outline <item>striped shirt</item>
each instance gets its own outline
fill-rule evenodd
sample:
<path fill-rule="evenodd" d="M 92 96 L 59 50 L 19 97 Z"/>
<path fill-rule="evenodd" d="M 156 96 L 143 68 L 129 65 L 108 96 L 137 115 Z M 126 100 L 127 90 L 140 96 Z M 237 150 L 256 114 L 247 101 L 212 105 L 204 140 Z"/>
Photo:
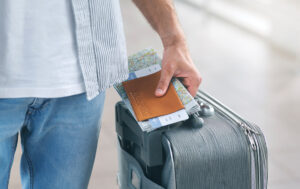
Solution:
<path fill-rule="evenodd" d="M 120 7 L 119 0 L 71 0 L 75 19 L 76 31 L 76 39 L 78 50 L 78 55 L 79 61 L 82 71 L 85 87 L 87 94 L 87 99 L 90 100 L 97 96 L 102 91 L 116 83 L 120 82 L 128 78 L 127 54 Z"/>

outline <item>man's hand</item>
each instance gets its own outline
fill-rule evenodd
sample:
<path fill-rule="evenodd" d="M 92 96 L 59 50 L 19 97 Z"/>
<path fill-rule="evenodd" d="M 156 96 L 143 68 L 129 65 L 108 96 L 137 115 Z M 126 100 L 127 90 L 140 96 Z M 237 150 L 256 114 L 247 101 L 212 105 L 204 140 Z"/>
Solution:
<path fill-rule="evenodd" d="M 163 55 L 161 77 L 156 90 L 155 95 L 158 96 L 163 96 L 167 90 L 170 83 L 172 77 L 177 77 L 182 78 L 183 83 L 191 94 L 192 96 L 196 95 L 198 88 L 202 80 L 198 71 L 195 67 L 185 44 L 178 44 L 165 47 Z"/>
<path fill-rule="evenodd" d="M 201 78 L 192 61 L 187 47 L 185 42 L 185 38 L 182 30 L 178 21 L 175 10 L 172 0 L 133 0 L 134 2 L 144 15 L 149 22 L 153 28 L 159 35 L 162 41 L 164 47 L 164 51 L 162 63 L 162 71 L 161 76 L 155 95 L 160 96 L 164 95 L 170 83 L 171 77 L 179 77 L 183 79 L 183 83 L 194 97 L 201 82 Z"/>

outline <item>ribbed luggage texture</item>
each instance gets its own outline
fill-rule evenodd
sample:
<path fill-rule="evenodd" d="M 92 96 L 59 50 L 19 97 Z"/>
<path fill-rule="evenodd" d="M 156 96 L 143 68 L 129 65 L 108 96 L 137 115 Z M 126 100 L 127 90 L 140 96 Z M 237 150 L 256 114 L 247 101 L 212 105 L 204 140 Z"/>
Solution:
<path fill-rule="evenodd" d="M 125 189 L 151 189 L 153 188 L 160 189 L 164 188 L 169 189 L 267 189 L 268 168 L 267 161 L 267 150 L 264 136 L 261 131 L 257 126 L 246 121 L 213 98 L 200 90 L 196 98 L 202 109 L 198 114 L 193 116 L 187 121 L 165 127 L 148 133 L 144 133 L 140 131 L 138 126 L 124 105 L 121 103 L 116 104 L 116 115 L 117 131 L 120 144 L 119 153 L 120 166 L 119 175 L 119 180 L 120 188 Z"/>

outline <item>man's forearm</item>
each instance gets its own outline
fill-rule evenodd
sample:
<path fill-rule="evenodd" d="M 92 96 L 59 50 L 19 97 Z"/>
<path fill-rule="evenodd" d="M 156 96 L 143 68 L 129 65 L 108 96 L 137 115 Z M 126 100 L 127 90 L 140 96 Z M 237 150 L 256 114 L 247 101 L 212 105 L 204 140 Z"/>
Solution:
<path fill-rule="evenodd" d="M 164 47 L 176 44 L 177 43 L 181 43 L 185 41 L 185 39 L 176 14 L 172 0 L 133 0 L 133 1 L 144 15 L 153 28 L 155 29 L 160 36 Z"/>
<path fill-rule="evenodd" d="M 156 90 L 155 93 L 156 96 L 160 96 L 164 95 L 168 87 L 172 77 L 178 77 L 182 78 L 182 82 L 187 88 L 194 97 L 201 82 L 201 77 L 194 64 L 191 58 L 186 44 L 184 35 L 179 23 L 174 7 L 172 0 L 133 0 L 137 6 L 141 11 L 154 29 L 159 34 L 163 44 L 164 48 L 162 63 L 161 77 Z"/>

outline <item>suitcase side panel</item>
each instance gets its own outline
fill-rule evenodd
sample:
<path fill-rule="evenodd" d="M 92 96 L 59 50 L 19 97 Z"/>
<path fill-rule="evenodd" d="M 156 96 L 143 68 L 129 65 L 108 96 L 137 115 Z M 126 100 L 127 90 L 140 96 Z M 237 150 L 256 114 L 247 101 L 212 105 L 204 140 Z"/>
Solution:
<path fill-rule="evenodd" d="M 183 189 L 187 188 L 191 189 L 206 188 L 224 188 L 228 189 L 237 188 L 250 189 L 251 183 L 251 171 L 250 162 L 249 147 L 245 138 L 239 129 L 231 126 L 231 123 L 227 120 L 221 120 L 216 116 L 204 119 L 205 123 L 203 127 L 199 128 L 192 127 L 191 125 L 185 125 L 175 129 L 166 132 L 165 135 L 168 139 L 172 147 L 174 160 L 176 183 L 177 189 Z"/>
<path fill-rule="evenodd" d="M 244 133 L 247 139 L 250 149 L 251 158 L 252 166 L 251 164 L 252 170 L 252 189 L 266 189 L 268 180 L 268 156 L 267 147 L 266 143 L 265 138 L 260 128 L 256 125 L 250 123 L 237 114 L 214 98 L 199 89 L 198 91 L 196 99 L 203 100 L 207 103 L 214 107 L 214 108 L 220 115 L 226 119 L 231 121 L 235 126 L 241 129 Z"/>
<path fill-rule="evenodd" d="M 138 161 L 131 155 L 123 149 L 122 148 L 120 144 L 120 140 L 119 139 L 118 148 L 118 154 L 119 166 L 118 181 L 120 189 L 164 189 L 163 187 L 157 184 L 146 177 Z"/>

